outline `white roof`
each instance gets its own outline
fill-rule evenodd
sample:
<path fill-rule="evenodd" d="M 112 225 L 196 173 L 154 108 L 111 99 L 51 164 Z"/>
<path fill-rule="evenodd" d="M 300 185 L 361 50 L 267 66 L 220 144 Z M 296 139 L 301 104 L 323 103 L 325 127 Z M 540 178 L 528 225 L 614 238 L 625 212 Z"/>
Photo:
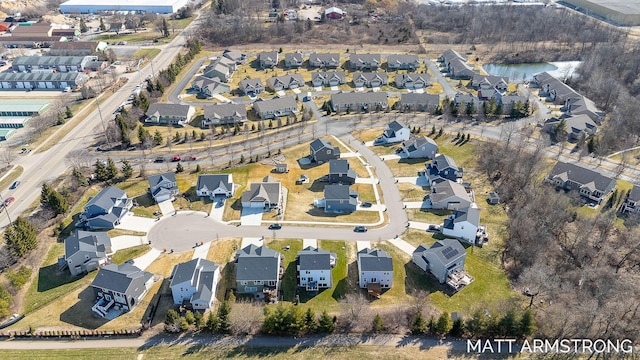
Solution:
<path fill-rule="evenodd" d="M 333 12 L 341 14 L 341 15 L 344 14 L 344 11 L 339 8 L 335 7 L 331 7 L 325 10 L 325 14 L 333 13 Z"/>
<path fill-rule="evenodd" d="M 125 6 L 129 7 L 136 6 L 172 6 L 184 2 L 184 0 L 68 0 L 61 4 L 67 6 L 73 6 L 82 5 L 86 6 L 90 5 L 95 6 L 111 6 L 109 7 Z"/>

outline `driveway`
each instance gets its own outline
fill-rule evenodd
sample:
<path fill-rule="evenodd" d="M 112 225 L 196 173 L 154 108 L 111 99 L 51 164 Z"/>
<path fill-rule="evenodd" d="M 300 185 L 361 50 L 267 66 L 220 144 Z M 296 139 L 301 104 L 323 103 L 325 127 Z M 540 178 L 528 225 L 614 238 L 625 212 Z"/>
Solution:
<path fill-rule="evenodd" d="M 243 225 L 247 225 L 258 226 L 261 224 L 264 211 L 262 208 L 243 208 L 242 210 L 240 223 Z"/>
<path fill-rule="evenodd" d="M 162 252 L 161 250 L 152 248 L 149 252 L 137 258 L 133 259 L 133 265 L 141 269 L 142 270 L 144 270 L 159 257 Z"/>
<path fill-rule="evenodd" d="M 171 200 L 168 200 L 158 203 L 161 213 L 162 211 L 163 216 L 172 215 L 176 212 L 175 211 L 173 204 Z"/>
<path fill-rule="evenodd" d="M 426 206 L 425 202 L 421 201 L 422 202 L 404 202 L 404 205 L 409 209 L 414 209 L 431 208 Z"/>
<path fill-rule="evenodd" d="M 131 212 L 130 212 L 121 219 L 121 223 L 114 228 L 118 229 L 129 230 L 134 231 L 147 232 L 155 225 L 156 221 L 155 219 L 136 216 Z"/>
<path fill-rule="evenodd" d="M 370 241 L 357 241 L 357 251 L 359 252 L 364 249 L 367 248 L 371 249 L 371 245 Z"/>
<path fill-rule="evenodd" d="M 244 248 L 250 245 L 254 245 L 258 247 L 263 246 L 264 244 L 264 238 L 262 237 L 243 237 L 242 240 L 241 244 L 241 248 Z"/>
<path fill-rule="evenodd" d="M 210 213 L 210 217 L 221 222 L 223 222 L 223 216 L 225 208 L 224 202 L 222 206 L 218 206 L 219 202 L 220 201 L 217 201 L 212 204 L 211 212 Z"/>
<path fill-rule="evenodd" d="M 402 157 L 396 154 L 391 154 L 387 155 L 383 155 L 382 154 L 381 159 L 385 161 L 392 160 L 398 160 L 402 158 Z"/>
<path fill-rule="evenodd" d="M 203 242 L 203 244 L 195 247 L 195 250 L 192 259 L 203 258 L 201 259 L 206 259 L 207 256 L 211 245 L 211 242 Z"/>
<path fill-rule="evenodd" d="M 417 248 L 407 242 L 399 238 L 394 238 L 396 239 L 391 239 L 387 241 L 402 251 L 411 256 L 412 256 L 414 251 Z"/>
<path fill-rule="evenodd" d="M 141 245 L 148 244 L 148 240 L 146 236 L 120 235 L 122 236 L 117 236 L 111 239 L 111 247 L 113 252 L 135 246 Z"/>
<path fill-rule="evenodd" d="M 355 183 L 358 184 L 367 184 L 374 185 L 379 183 L 379 179 L 370 177 L 366 178 L 357 177 Z"/>
<path fill-rule="evenodd" d="M 318 248 L 317 239 L 303 239 L 303 243 L 302 248 L 304 249 L 308 247 L 311 247 Z"/>
<path fill-rule="evenodd" d="M 418 185 L 417 184 L 419 177 L 415 176 L 417 177 L 398 177 L 396 178 L 399 184 L 400 183 L 410 183 L 416 185 Z"/>

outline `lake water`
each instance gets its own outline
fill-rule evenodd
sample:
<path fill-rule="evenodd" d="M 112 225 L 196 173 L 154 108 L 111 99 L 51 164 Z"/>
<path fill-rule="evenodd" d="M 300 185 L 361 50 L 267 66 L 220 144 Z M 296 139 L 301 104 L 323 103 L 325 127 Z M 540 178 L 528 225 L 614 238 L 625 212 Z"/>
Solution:
<path fill-rule="evenodd" d="M 532 80 L 534 74 L 547 71 L 552 75 L 559 78 L 565 78 L 572 75 L 577 67 L 581 62 L 579 61 L 564 61 L 562 62 L 536 63 L 508 64 L 487 64 L 483 66 L 484 70 L 491 75 L 502 76 L 508 76 L 511 81 L 515 82 Z"/>

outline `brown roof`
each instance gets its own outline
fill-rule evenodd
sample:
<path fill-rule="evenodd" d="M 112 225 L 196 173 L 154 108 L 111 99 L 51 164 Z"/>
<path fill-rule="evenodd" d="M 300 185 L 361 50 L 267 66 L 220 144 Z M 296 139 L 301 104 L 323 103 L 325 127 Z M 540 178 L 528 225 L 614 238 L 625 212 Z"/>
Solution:
<path fill-rule="evenodd" d="M 44 36 L 49 34 L 51 30 L 51 24 L 45 23 L 37 23 L 30 26 L 16 26 L 12 32 L 12 36 L 35 36 L 39 35 Z"/>
<path fill-rule="evenodd" d="M 78 42 L 57 42 L 52 45 L 51 49 L 62 50 L 77 50 L 84 49 L 94 51 L 97 47 L 98 44 L 95 42 L 80 41 Z"/>

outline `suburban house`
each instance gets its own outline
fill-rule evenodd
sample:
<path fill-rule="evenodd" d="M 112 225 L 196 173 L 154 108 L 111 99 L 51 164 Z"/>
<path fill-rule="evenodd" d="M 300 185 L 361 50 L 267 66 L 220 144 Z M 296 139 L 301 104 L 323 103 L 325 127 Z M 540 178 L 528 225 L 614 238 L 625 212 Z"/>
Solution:
<path fill-rule="evenodd" d="M 223 51 L 223 57 L 224 57 L 235 62 L 237 66 L 245 63 L 247 59 L 247 54 L 240 52 L 242 51 L 232 50 L 227 50 L 229 49 Z"/>
<path fill-rule="evenodd" d="M 441 230 L 443 235 L 459 239 L 473 245 L 476 245 L 476 240 L 480 226 L 480 210 L 474 202 L 468 207 L 459 209 L 454 211 L 454 213 L 445 219 Z"/>
<path fill-rule="evenodd" d="M 331 103 L 333 111 L 340 112 L 357 111 L 361 111 L 365 112 L 379 110 L 386 110 L 388 107 L 388 100 L 386 92 L 347 92 L 343 93 L 331 94 Z"/>
<path fill-rule="evenodd" d="M 334 86 L 338 86 L 346 83 L 346 77 L 344 72 L 340 71 L 334 72 L 313 72 L 311 81 L 313 86 L 316 87 L 324 86 L 327 87 Z"/>
<path fill-rule="evenodd" d="M 155 103 L 150 105 L 146 113 L 145 123 L 167 124 L 183 126 L 188 125 L 195 113 L 195 108 L 189 105 L 171 104 L 163 104 Z"/>
<path fill-rule="evenodd" d="M 600 205 L 606 198 L 616 187 L 616 183 L 615 179 L 603 175 L 597 172 L 575 164 L 561 162 L 557 162 L 546 179 L 546 181 L 566 190 L 579 190 L 580 195 Z"/>
<path fill-rule="evenodd" d="M 296 266 L 298 282 L 298 286 L 309 292 L 316 292 L 322 289 L 331 288 L 333 284 L 332 279 L 332 269 L 336 264 L 337 258 L 336 254 L 322 249 L 311 247 L 308 247 L 298 252 L 296 258 Z"/>
<path fill-rule="evenodd" d="M 220 276 L 220 272 L 219 267 L 212 262 L 208 260 L 200 258 L 195 259 L 175 265 L 170 276 L 170 282 L 169 286 L 172 293 L 174 305 L 180 305 L 184 304 L 196 310 L 206 310 L 212 307 L 214 302 L 218 283 Z"/>
<path fill-rule="evenodd" d="M 208 196 L 213 200 L 216 196 L 220 196 L 229 198 L 234 196 L 235 190 L 232 174 L 202 174 L 198 176 L 196 188 L 196 193 L 198 197 Z"/>
<path fill-rule="evenodd" d="M 241 124 L 247 121 L 247 113 L 245 105 L 243 104 L 223 103 L 225 104 L 215 104 L 204 106 L 204 114 L 201 126 L 205 128 L 211 125 L 213 126 L 233 124 L 231 125 Z"/>
<path fill-rule="evenodd" d="M 285 75 L 276 77 L 272 77 L 267 80 L 267 87 L 273 91 L 278 91 L 290 89 L 295 89 L 300 88 L 305 86 L 305 82 L 300 74 L 295 74 L 291 75 Z"/>
<path fill-rule="evenodd" d="M 87 202 L 84 207 L 84 211 L 80 215 L 80 220 L 76 227 L 83 227 L 88 230 L 109 229 L 113 229 L 128 212 L 131 208 L 133 204 L 132 200 L 128 198 L 124 191 L 114 186 L 109 186 L 101 191 Z"/>
<path fill-rule="evenodd" d="M 512 110 L 514 106 L 520 105 L 524 105 L 528 101 L 527 97 L 519 95 L 509 94 L 511 95 L 507 95 L 499 96 L 499 102 L 502 106 L 502 114 L 509 114 Z"/>
<path fill-rule="evenodd" d="M 327 9 L 326 9 L 324 13 L 325 14 L 325 18 L 331 20 L 336 20 L 344 18 L 345 12 L 339 8 L 335 7 L 331 7 Z"/>
<path fill-rule="evenodd" d="M 321 164 L 327 161 L 340 158 L 340 149 L 337 147 L 333 147 L 331 143 L 323 139 L 316 139 L 310 143 L 310 152 L 309 157 L 313 163 L 314 162 Z"/>
<path fill-rule="evenodd" d="M 377 138 L 373 144 L 387 144 L 401 142 L 405 141 L 409 139 L 411 134 L 410 129 L 405 126 L 397 121 L 394 121 L 388 124 L 381 137 Z"/>
<path fill-rule="evenodd" d="M 493 89 L 498 91 L 503 94 L 508 91 L 508 87 L 509 79 L 508 77 L 488 75 L 475 74 L 471 80 L 471 86 L 476 90 L 486 90 Z"/>
<path fill-rule="evenodd" d="M 566 100 L 561 110 L 567 115 L 572 116 L 581 115 L 585 115 L 589 117 L 594 123 L 600 125 L 605 116 L 605 113 L 597 108 L 594 102 L 583 96 L 578 97 L 580 98 L 570 98 Z"/>
<path fill-rule="evenodd" d="M 466 107 L 471 105 L 475 106 L 476 112 L 482 109 L 482 101 L 475 96 L 470 94 L 462 93 L 456 93 L 454 97 L 454 104 L 459 108 L 459 112 L 464 113 Z"/>
<path fill-rule="evenodd" d="M 412 262 L 425 272 L 430 272 L 442 284 L 446 282 L 455 289 L 458 289 L 469 284 L 474 279 L 465 273 L 464 266 L 466 255 L 466 251 L 459 241 L 454 239 L 445 239 L 443 240 L 438 240 L 429 247 L 422 245 L 418 246 L 412 255 Z"/>
<path fill-rule="evenodd" d="M 328 180 L 329 184 L 342 184 L 351 185 L 355 183 L 357 175 L 354 170 L 350 169 L 350 166 L 348 161 L 344 159 L 336 159 L 332 160 L 329 160 L 329 169 Z"/>
<path fill-rule="evenodd" d="M 402 93 L 400 100 L 397 106 L 397 109 L 403 111 L 425 111 L 431 113 L 435 112 L 439 106 L 440 100 L 439 96 L 434 94 L 421 93 Z"/>
<path fill-rule="evenodd" d="M 394 78 L 395 86 L 398 88 L 404 88 L 413 90 L 418 89 L 423 89 L 430 86 L 429 76 L 425 73 L 426 74 L 410 73 L 405 74 L 396 74 Z"/>
<path fill-rule="evenodd" d="M 419 59 L 417 55 L 412 55 L 408 54 L 404 55 L 401 54 L 399 55 L 394 54 L 387 57 L 387 71 L 406 70 L 415 71 L 420 67 L 420 63 Z"/>
<path fill-rule="evenodd" d="M 303 54 L 300 52 L 296 52 L 292 53 L 289 53 L 285 54 L 285 67 L 288 68 L 297 68 L 302 66 L 304 62 Z"/>
<path fill-rule="evenodd" d="M 634 185 L 629 193 L 623 205 L 623 212 L 640 213 L 640 186 Z"/>
<path fill-rule="evenodd" d="M 212 96 L 216 94 L 229 93 L 232 91 L 229 85 L 220 81 L 216 78 L 212 79 L 202 76 L 197 76 L 191 84 L 191 88 L 207 98 L 212 98 Z"/>
<path fill-rule="evenodd" d="M 149 187 L 149 191 L 154 200 L 159 203 L 163 201 L 169 200 L 176 196 L 179 192 L 175 175 L 173 172 L 167 172 L 161 174 L 151 175 L 148 177 Z"/>
<path fill-rule="evenodd" d="M 412 139 L 402 142 L 402 148 L 403 152 L 407 158 L 420 158 L 433 159 L 438 152 L 438 146 L 433 139 L 426 136 L 417 136 Z"/>
<path fill-rule="evenodd" d="M 143 271 L 136 266 L 124 263 L 120 265 L 112 264 L 106 265 L 99 270 L 91 285 L 94 290 L 96 301 L 95 305 L 92 307 L 92 311 L 101 317 L 109 319 L 113 319 L 123 313 L 131 311 L 137 304 L 141 302 L 154 282 L 154 278 L 153 274 Z"/>
<path fill-rule="evenodd" d="M 454 210 L 469 207 L 473 201 L 463 185 L 449 180 L 435 183 L 431 185 L 431 193 L 428 195 L 433 209 L 441 209 Z"/>
<path fill-rule="evenodd" d="M 580 115 L 560 118 L 551 117 L 544 122 L 543 129 L 549 133 L 554 134 L 559 130 L 558 126 L 564 124 L 564 129 L 565 135 L 569 141 L 575 142 L 596 134 L 597 130 L 597 126 L 589 116 L 585 114 Z"/>
<path fill-rule="evenodd" d="M 438 154 L 431 162 L 425 165 L 426 170 L 426 174 L 432 184 L 435 182 L 441 182 L 440 178 L 457 182 L 457 180 L 462 178 L 463 174 L 463 169 L 458 167 L 452 157 L 442 154 Z"/>
<path fill-rule="evenodd" d="M 357 253 L 357 262 L 360 288 L 367 288 L 370 295 L 377 297 L 382 293 L 382 289 L 387 289 L 392 287 L 393 273 L 393 264 L 391 256 L 383 250 L 379 249 L 374 250 L 369 248 L 365 248 Z"/>
<path fill-rule="evenodd" d="M 568 99 L 575 98 L 577 99 L 581 97 L 577 92 L 560 80 L 546 72 L 533 75 L 533 79 L 530 84 L 531 87 L 540 87 L 539 96 L 544 97 L 548 101 L 554 102 L 556 104 L 564 104 Z"/>
<path fill-rule="evenodd" d="M 280 253 L 264 246 L 258 247 L 252 244 L 236 252 L 235 264 L 236 290 L 237 294 L 252 294 L 256 299 L 277 300 L 280 279 L 285 270 L 281 268 L 282 261 Z"/>
<path fill-rule="evenodd" d="M 454 59 L 449 63 L 447 64 L 446 69 L 447 75 L 453 79 L 459 79 L 461 80 L 466 79 L 470 79 L 476 74 L 473 68 L 468 64 L 464 61 L 458 59 Z"/>
<path fill-rule="evenodd" d="M 238 85 L 239 87 L 239 91 L 244 95 L 252 97 L 264 92 L 264 86 L 260 78 L 252 79 L 248 79 L 241 80 Z"/>
<path fill-rule="evenodd" d="M 349 65 L 351 70 L 376 70 L 380 67 L 381 63 L 381 58 L 379 54 L 361 54 L 351 53 L 349 59 Z"/>
<path fill-rule="evenodd" d="M 449 50 L 445 50 L 442 54 L 437 60 L 439 62 L 446 66 L 446 64 L 450 62 L 455 59 L 461 60 L 463 61 L 467 61 L 467 59 L 461 55 L 456 51 L 452 49 L 447 49 Z"/>
<path fill-rule="evenodd" d="M 272 68 L 277 66 L 279 61 L 278 56 L 278 52 L 273 51 L 275 52 L 263 52 L 259 53 L 257 58 L 260 70 L 261 69 Z"/>
<path fill-rule="evenodd" d="M 241 199 L 242 207 L 245 208 L 258 208 L 266 210 L 277 208 L 279 208 L 282 202 L 282 185 L 271 176 L 267 176 L 260 182 L 250 183 L 248 190 L 243 191 Z"/>
<path fill-rule="evenodd" d="M 380 87 L 388 84 L 387 76 L 387 72 L 357 72 L 353 74 L 353 83 L 355 87 Z"/>
<path fill-rule="evenodd" d="M 223 82 L 229 82 L 233 74 L 234 74 L 236 65 L 234 61 L 228 59 L 223 57 L 213 59 L 210 63 L 203 71 L 203 76 L 209 78 L 217 78 Z"/>
<path fill-rule="evenodd" d="M 340 54 L 336 53 L 312 53 L 309 58 L 309 66 L 312 68 L 324 68 L 322 69 L 331 68 L 338 68 L 341 64 L 340 58 Z"/>
<path fill-rule="evenodd" d="M 299 112 L 297 103 L 294 96 L 288 95 L 290 96 L 275 97 L 271 99 L 259 99 L 253 103 L 253 108 L 257 115 L 262 119 L 274 119 L 283 116 L 295 115 Z"/>
<path fill-rule="evenodd" d="M 350 189 L 349 185 L 335 184 L 330 184 L 324 186 L 324 213 L 351 213 L 356 211 L 358 200 L 358 193 L 355 191 Z M 321 200 L 320 204 L 322 204 Z"/>
<path fill-rule="evenodd" d="M 93 271 L 110 262 L 112 253 L 112 248 L 111 240 L 107 232 L 90 232 L 76 229 L 73 235 L 67 237 L 64 241 L 65 253 L 64 257 L 59 259 L 60 271 L 68 267 L 71 275 L 76 276 Z"/>

